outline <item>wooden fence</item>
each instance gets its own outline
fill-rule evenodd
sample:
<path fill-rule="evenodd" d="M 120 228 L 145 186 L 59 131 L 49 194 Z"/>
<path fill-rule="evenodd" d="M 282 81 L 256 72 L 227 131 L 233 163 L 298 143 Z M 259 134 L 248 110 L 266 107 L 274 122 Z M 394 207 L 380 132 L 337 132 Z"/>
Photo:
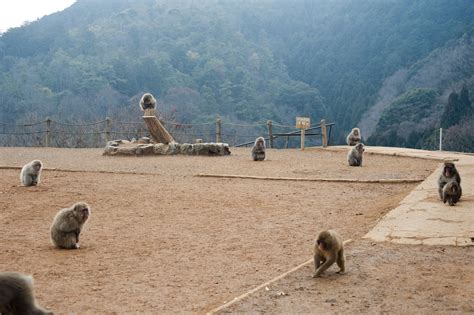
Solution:
<path fill-rule="evenodd" d="M 117 120 L 107 117 L 103 120 L 90 123 L 72 123 L 55 121 L 49 117 L 41 121 L 19 124 L 0 123 L 0 146 L 33 146 L 56 147 L 103 147 L 106 142 L 115 139 L 131 139 L 150 135 L 144 121 L 128 122 Z M 263 136 L 268 142 L 268 147 L 272 148 L 283 147 L 297 147 L 299 142 L 291 140 L 300 136 L 300 131 L 293 126 L 280 124 L 270 120 L 258 123 L 245 124 L 226 122 L 218 116 L 214 121 L 190 124 L 165 121 L 160 120 L 166 128 L 179 143 L 194 143 L 198 138 L 204 142 L 225 142 L 233 146 L 244 146 L 252 144 L 257 136 Z M 306 129 L 306 136 L 313 138 L 308 141 L 314 144 L 328 145 L 330 141 L 332 128 L 335 123 L 326 123 L 323 119 L 319 124 Z"/>

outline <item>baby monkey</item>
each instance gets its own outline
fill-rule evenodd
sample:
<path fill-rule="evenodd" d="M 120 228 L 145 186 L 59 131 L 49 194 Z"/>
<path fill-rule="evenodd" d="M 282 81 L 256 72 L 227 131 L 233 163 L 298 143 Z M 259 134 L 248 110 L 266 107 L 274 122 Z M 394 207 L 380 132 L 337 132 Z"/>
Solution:
<path fill-rule="evenodd" d="M 333 264 L 336 262 L 340 269 L 338 273 L 343 274 L 345 273 L 345 265 L 344 244 L 341 236 L 336 231 L 332 230 L 322 230 L 319 234 L 315 242 L 314 247 L 314 259 L 315 271 L 312 278 L 317 277 L 326 270 Z"/>
<path fill-rule="evenodd" d="M 54 314 L 51 312 L 44 309 L 36 303 L 33 288 L 33 277 L 18 273 L 8 272 L 0 273 L 0 314 L 9 315 L 41 315 Z"/>
<path fill-rule="evenodd" d="M 442 191 L 442 195 L 443 203 L 449 202 L 447 203 L 451 206 L 454 206 L 459 200 L 461 196 L 462 192 L 461 186 L 455 181 L 450 181 L 443 187 Z"/>
<path fill-rule="evenodd" d="M 76 249 L 80 248 L 79 243 L 79 236 L 83 226 L 89 218 L 91 211 L 90 207 L 84 202 L 75 203 L 72 207 L 60 210 L 56 215 L 51 226 L 51 238 L 52 242 L 56 247 L 66 249 Z"/>

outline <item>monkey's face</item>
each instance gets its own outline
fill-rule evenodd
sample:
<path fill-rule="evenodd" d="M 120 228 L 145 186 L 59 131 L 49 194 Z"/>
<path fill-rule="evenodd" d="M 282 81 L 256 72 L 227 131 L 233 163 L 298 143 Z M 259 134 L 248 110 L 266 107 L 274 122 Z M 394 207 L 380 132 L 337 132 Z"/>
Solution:
<path fill-rule="evenodd" d="M 144 102 L 145 104 L 149 104 L 151 101 L 150 97 L 151 96 L 148 95 L 144 96 Z"/>
<path fill-rule="evenodd" d="M 79 204 L 77 204 L 74 209 L 74 212 L 76 216 L 80 221 L 84 222 L 89 218 L 90 214 L 90 209 L 87 204 L 81 203 Z"/>
<path fill-rule="evenodd" d="M 355 136 L 359 136 L 359 132 L 356 128 L 353 132 L 353 133 Z"/>
<path fill-rule="evenodd" d="M 42 165 L 40 161 L 37 161 L 33 163 L 33 167 L 36 171 L 40 171 L 42 167 Z"/>
<path fill-rule="evenodd" d="M 330 250 L 330 239 L 331 237 L 329 233 L 325 231 L 320 233 L 316 241 L 317 244 L 320 251 L 326 251 Z"/>
<path fill-rule="evenodd" d="M 444 166 L 443 171 L 443 175 L 446 177 L 450 177 L 454 176 L 454 175 L 456 171 L 455 165 L 452 163 L 445 163 Z"/>
<path fill-rule="evenodd" d="M 365 150 L 364 145 L 359 143 L 359 144 L 356 145 L 356 149 L 359 153 L 363 153 Z"/>

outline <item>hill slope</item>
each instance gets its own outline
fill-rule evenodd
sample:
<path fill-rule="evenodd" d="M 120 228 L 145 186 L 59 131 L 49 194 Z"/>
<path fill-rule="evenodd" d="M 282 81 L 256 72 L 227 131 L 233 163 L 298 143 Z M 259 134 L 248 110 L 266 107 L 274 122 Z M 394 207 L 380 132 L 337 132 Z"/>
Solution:
<path fill-rule="evenodd" d="M 231 121 L 259 121 L 273 119 L 286 124 L 293 124 L 295 115 L 310 116 L 314 122 L 323 118 L 337 122 L 336 136 L 341 140 L 346 132 L 360 121 L 370 136 L 387 104 L 411 88 L 424 88 L 436 85 L 443 90 L 470 80 L 471 72 L 451 67 L 452 74 L 439 83 L 433 72 L 420 70 L 437 68 L 442 59 L 433 56 L 469 42 L 474 25 L 474 4 L 469 0 L 451 1 L 447 0 L 391 1 L 362 0 L 358 1 L 254 1 L 206 0 L 202 1 L 126 0 L 78 0 L 73 6 L 59 13 L 51 15 L 23 27 L 10 30 L 0 36 L 0 107 L 3 121 L 22 121 L 47 115 L 65 120 L 71 118 L 89 120 L 136 110 L 137 99 L 145 90 L 153 93 L 161 100 L 160 109 L 180 122 L 200 122 L 219 115 Z M 401 72 L 403 87 L 387 97 L 386 89 L 392 89 Z M 473 95 L 472 83 L 467 87 Z M 385 107 L 379 105 L 382 98 Z"/>

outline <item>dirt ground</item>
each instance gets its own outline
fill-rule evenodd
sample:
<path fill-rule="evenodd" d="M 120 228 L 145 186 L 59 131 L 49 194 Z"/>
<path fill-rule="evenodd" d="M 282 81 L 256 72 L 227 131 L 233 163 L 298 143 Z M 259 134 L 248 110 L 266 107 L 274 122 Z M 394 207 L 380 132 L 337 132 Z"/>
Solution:
<path fill-rule="evenodd" d="M 376 244 L 361 239 L 387 211 L 394 208 L 417 184 L 380 184 L 265 181 L 248 179 L 199 178 L 192 175 L 199 173 L 254 175 L 265 176 L 349 178 L 377 179 L 382 178 L 425 178 L 439 165 L 435 161 L 367 154 L 362 168 L 347 166 L 346 153 L 317 150 L 269 150 L 267 162 L 250 161 L 249 149 L 231 149 L 233 155 L 225 157 L 164 156 L 144 157 L 104 157 L 100 149 L 0 148 L 0 166 L 20 166 L 33 159 L 41 159 L 46 167 L 60 170 L 44 170 L 40 187 L 19 187 L 19 169 L 0 169 L 0 271 L 16 271 L 34 275 L 38 303 L 60 314 L 191 313 L 204 313 L 285 272 L 310 258 L 312 243 L 319 229 L 336 228 L 344 237 L 354 239 L 347 247 L 348 273 L 339 277 L 332 267 L 321 279 L 313 279 L 311 266 L 306 266 L 271 286 L 228 308 L 223 312 L 287 313 L 474 313 L 473 248 L 400 246 L 391 244 Z M 78 201 L 85 201 L 92 206 L 92 215 L 81 236 L 81 250 L 56 250 L 49 241 L 49 227 L 56 212 Z"/>

